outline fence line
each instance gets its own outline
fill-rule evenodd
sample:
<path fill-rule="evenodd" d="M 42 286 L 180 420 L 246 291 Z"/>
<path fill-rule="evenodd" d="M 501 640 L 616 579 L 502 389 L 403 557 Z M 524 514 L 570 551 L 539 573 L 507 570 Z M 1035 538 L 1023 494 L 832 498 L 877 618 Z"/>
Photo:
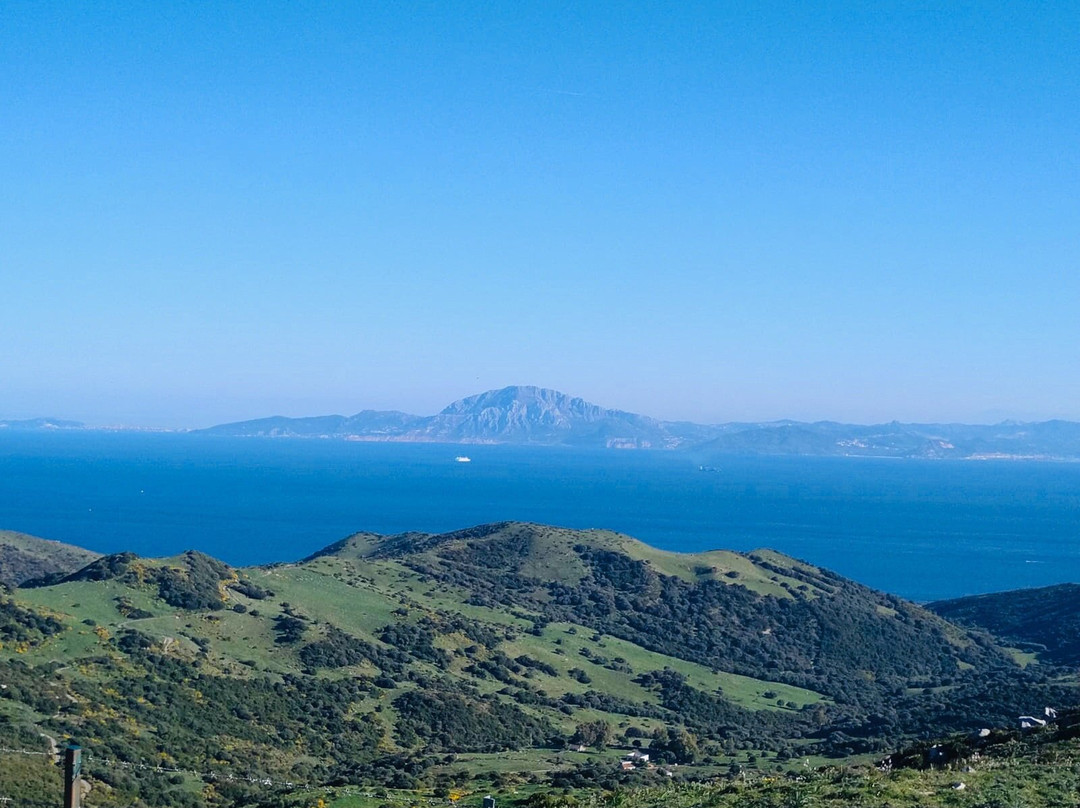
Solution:
<path fill-rule="evenodd" d="M 36 756 L 55 757 L 52 752 L 46 752 L 17 749 L 5 747 L 0 747 L 0 753 L 14 754 L 18 754 L 30 756 Z"/>
<path fill-rule="evenodd" d="M 204 772 L 137 762 L 122 761 L 108 758 L 97 757 L 87 753 L 83 759 L 92 765 L 96 764 L 112 768 L 154 772 L 164 774 L 180 774 L 192 776 L 208 782 L 244 782 L 271 787 L 275 786 L 294 789 L 318 787 L 287 780 L 277 780 L 267 777 L 257 777 L 210 771 Z"/>
<path fill-rule="evenodd" d="M 164 774 L 184 774 L 209 782 L 246 782 L 270 787 L 299 788 L 315 788 L 319 787 L 287 780 L 276 780 L 266 777 L 256 777 L 209 771 L 205 772 L 157 765 L 140 762 L 131 762 L 95 756 L 85 750 L 83 756 L 84 765 L 89 764 L 130 770 L 147 771 Z M 48 757 L 55 762 L 56 756 L 51 752 L 46 752 L 6 747 L 0 747 L 0 754 L 15 754 L 29 756 Z"/>

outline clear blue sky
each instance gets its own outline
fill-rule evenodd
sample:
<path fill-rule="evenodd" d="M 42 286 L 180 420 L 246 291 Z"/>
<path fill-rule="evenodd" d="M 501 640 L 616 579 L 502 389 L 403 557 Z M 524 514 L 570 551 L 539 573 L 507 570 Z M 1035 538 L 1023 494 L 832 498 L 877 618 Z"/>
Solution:
<path fill-rule="evenodd" d="M 1080 417 L 1080 3 L 892 3 L 56 3 L 7 1 L 0 13 L 0 417 L 67 416 L 95 423 L 194 425 L 273 414 L 351 413 L 372 406 L 430 413 L 462 395 L 514 383 L 539 384 L 654 416 L 711 421 L 788 418 L 860 421 Z"/>

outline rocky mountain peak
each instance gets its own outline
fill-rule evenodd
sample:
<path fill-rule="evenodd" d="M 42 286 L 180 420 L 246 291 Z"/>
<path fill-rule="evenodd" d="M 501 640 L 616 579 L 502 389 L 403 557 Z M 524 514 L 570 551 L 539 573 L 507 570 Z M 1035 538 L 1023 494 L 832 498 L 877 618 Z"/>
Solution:
<path fill-rule="evenodd" d="M 613 412 L 555 390 L 530 386 L 511 386 L 462 399 L 445 408 L 440 415 L 472 426 L 476 434 L 527 435 L 537 430 L 570 430 L 577 424 L 597 421 L 612 416 Z"/>
<path fill-rule="evenodd" d="M 486 411 L 497 410 L 536 417 L 542 415 L 561 416 L 558 420 L 586 417 L 602 417 L 609 412 L 578 397 L 573 397 L 556 390 L 532 386 L 509 386 L 496 390 L 492 390 L 462 399 L 447 406 L 440 414 L 445 415 L 478 415 Z"/>

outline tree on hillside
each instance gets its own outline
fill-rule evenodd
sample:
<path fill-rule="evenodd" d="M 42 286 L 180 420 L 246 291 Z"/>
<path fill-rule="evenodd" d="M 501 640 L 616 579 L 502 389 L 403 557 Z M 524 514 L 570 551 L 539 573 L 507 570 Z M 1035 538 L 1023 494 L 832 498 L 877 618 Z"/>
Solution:
<path fill-rule="evenodd" d="M 613 735 L 612 727 L 603 720 L 581 723 L 576 728 L 575 732 L 571 738 L 571 743 L 594 747 L 598 749 L 604 749 L 611 742 Z"/>
<path fill-rule="evenodd" d="M 683 728 L 674 729 L 658 728 L 655 732 L 649 749 L 657 758 L 667 762 L 683 764 L 692 764 L 699 754 L 699 748 L 697 739 L 694 735 Z"/>

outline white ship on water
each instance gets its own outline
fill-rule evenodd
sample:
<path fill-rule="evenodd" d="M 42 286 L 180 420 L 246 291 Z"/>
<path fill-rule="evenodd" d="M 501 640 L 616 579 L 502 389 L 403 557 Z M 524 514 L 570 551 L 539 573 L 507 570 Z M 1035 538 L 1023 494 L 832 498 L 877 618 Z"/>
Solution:
<path fill-rule="evenodd" d="M 467 456 L 455 456 L 455 461 L 459 463 L 467 463 L 471 462 L 471 458 Z"/>

